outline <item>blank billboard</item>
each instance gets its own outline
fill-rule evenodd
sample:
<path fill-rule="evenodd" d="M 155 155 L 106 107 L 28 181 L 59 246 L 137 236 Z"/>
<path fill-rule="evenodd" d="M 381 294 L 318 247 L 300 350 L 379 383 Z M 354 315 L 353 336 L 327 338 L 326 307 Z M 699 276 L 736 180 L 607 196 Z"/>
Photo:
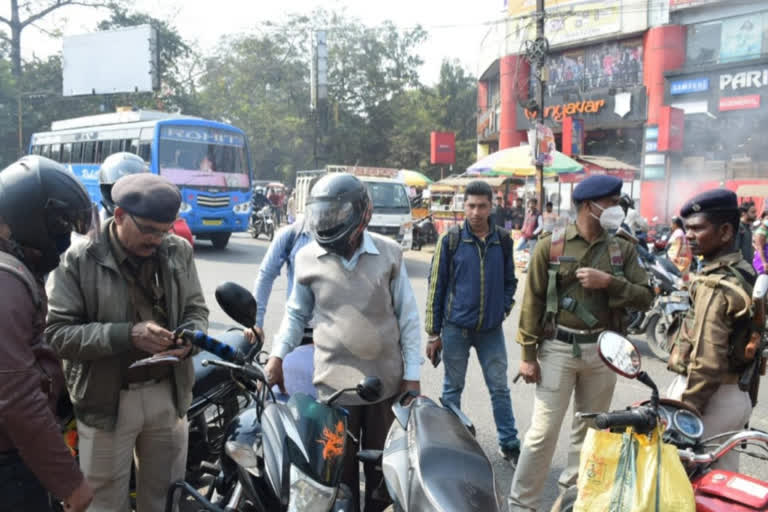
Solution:
<path fill-rule="evenodd" d="M 133 92 L 150 92 L 159 88 L 158 52 L 156 31 L 149 24 L 139 26 L 65 37 L 63 43 L 63 96 Z"/>

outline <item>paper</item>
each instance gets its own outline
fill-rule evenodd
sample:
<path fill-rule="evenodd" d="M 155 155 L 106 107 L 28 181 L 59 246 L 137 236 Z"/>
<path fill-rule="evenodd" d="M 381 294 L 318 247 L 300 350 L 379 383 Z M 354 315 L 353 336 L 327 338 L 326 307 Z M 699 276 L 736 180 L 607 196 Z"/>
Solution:
<path fill-rule="evenodd" d="M 172 365 L 177 363 L 181 360 L 175 356 L 167 355 L 159 356 L 155 355 L 155 356 L 150 357 L 139 360 L 130 365 L 129 368 L 133 368 L 146 366 L 161 365 Z"/>
<path fill-rule="evenodd" d="M 614 112 L 621 117 L 625 117 L 631 110 L 631 93 L 627 92 L 622 92 L 614 96 L 615 105 Z"/>

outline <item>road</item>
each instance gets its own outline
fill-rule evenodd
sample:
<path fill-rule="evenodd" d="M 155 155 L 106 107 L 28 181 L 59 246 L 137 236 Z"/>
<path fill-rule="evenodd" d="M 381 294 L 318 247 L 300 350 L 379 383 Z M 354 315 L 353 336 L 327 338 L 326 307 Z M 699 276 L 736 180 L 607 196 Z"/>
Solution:
<path fill-rule="evenodd" d="M 254 241 L 246 234 L 235 234 L 225 251 L 214 250 L 207 241 L 198 242 L 195 248 L 197 265 L 208 305 L 211 311 L 210 326 L 212 333 L 230 328 L 234 324 L 215 302 L 214 291 L 218 284 L 225 281 L 234 281 L 252 290 L 259 264 L 268 247 L 267 240 Z M 462 408 L 476 425 L 478 439 L 493 463 L 498 486 L 504 496 L 508 495 L 512 477 L 509 466 L 498 453 L 489 396 L 476 360 L 473 355 L 468 371 Z M 524 287 L 525 274 L 520 274 L 516 306 L 504 325 L 510 359 L 509 382 L 517 425 L 522 437 L 529 426 L 533 404 L 534 387 L 523 383 L 513 384 L 512 380 L 517 372 L 520 354 L 514 339 Z M 427 282 L 431 252 L 406 252 L 406 266 L 418 303 L 423 306 L 426 302 Z M 561 431 L 560 440 L 546 484 L 541 510 L 548 510 L 557 495 L 557 478 L 565 463 L 568 433 L 566 427 L 570 422 L 566 420 Z M 286 284 L 285 278 L 282 274 L 275 283 L 265 321 L 268 346 L 279 325 L 284 307 Z M 650 390 L 636 381 L 619 377 L 613 400 L 613 408 L 621 408 L 650 396 Z M 643 367 L 652 377 L 663 392 L 672 380 L 672 375 L 665 369 L 665 364 L 653 357 L 642 340 L 635 340 L 643 357 Z M 441 365 L 436 369 L 427 364 L 422 367 L 422 393 L 436 400 L 440 396 L 443 372 Z M 768 392 L 765 384 L 761 390 L 759 403 L 753 414 L 752 426 L 768 431 Z M 742 471 L 768 481 L 768 464 L 742 456 Z M 421 341 L 426 344 L 426 334 Z"/>

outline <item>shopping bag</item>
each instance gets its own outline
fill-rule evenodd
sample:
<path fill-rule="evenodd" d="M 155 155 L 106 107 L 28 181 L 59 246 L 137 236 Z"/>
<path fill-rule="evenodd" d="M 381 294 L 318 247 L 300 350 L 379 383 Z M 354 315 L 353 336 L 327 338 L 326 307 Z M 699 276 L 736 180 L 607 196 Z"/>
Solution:
<path fill-rule="evenodd" d="M 573 511 L 582 512 L 606 511 L 613 512 L 686 512 L 695 510 L 693 490 L 674 446 L 660 442 L 661 429 L 648 436 L 636 434 L 630 431 L 619 433 L 589 429 L 581 453 L 580 468 L 578 480 L 578 497 Z"/>

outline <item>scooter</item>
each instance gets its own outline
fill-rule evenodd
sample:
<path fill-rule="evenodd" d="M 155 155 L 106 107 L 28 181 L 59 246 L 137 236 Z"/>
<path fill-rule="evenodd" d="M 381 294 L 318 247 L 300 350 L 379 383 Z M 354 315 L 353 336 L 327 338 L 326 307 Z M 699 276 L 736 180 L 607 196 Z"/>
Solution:
<path fill-rule="evenodd" d="M 713 464 L 732 450 L 737 450 L 763 460 L 768 460 L 768 433 L 757 430 L 730 432 L 703 440 L 704 425 L 700 416 L 696 410 L 679 401 L 659 398 L 658 388 L 649 375 L 641 370 L 640 354 L 632 342 L 616 333 L 605 331 L 598 340 L 598 352 L 604 363 L 617 373 L 625 377 L 636 379 L 652 389 L 651 399 L 623 410 L 596 414 L 581 414 L 582 417 L 593 418 L 597 428 L 623 431 L 630 428 L 639 433 L 652 432 L 660 421 L 664 426 L 663 442 L 672 444 L 678 448 L 678 454 L 693 487 L 697 512 L 744 512 L 768 509 L 768 482 L 764 482 L 745 475 L 711 468 Z M 561 495 L 552 507 L 551 512 L 561 512 L 572 511 L 578 496 L 578 487 L 572 486 Z M 764 454 L 745 451 L 746 447 L 760 448 Z"/>
<path fill-rule="evenodd" d="M 392 408 L 396 419 L 390 428 L 383 450 L 363 450 L 358 453 L 360 461 L 381 465 L 386 486 L 393 503 L 391 509 L 397 512 L 434 512 L 461 511 L 496 512 L 502 510 L 501 499 L 496 484 L 492 465 L 475 438 L 475 429 L 471 421 L 453 404 L 442 402 L 442 407 L 427 397 L 419 396 L 413 392 L 406 392 L 399 397 Z"/>
<path fill-rule="evenodd" d="M 253 211 L 249 223 L 249 231 L 253 239 L 257 239 L 261 234 L 265 234 L 268 240 L 272 241 L 275 230 L 275 226 L 273 218 L 272 207 L 267 205 L 257 211 Z"/>
<path fill-rule="evenodd" d="M 422 246 L 427 245 L 435 244 L 438 238 L 438 234 L 431 215 L 414 221 L 413 238 L 413 250 L 421 250 Z"/>
<path fill-rule="evenodd" d="M 265 371 L 258 357 L 250 362 L 245 362 L 241 353 L 199 331 L 183 331 L 178 335 L 184 340 L 219 356 L 221 360 L 206 360 L 202 364 L 228 370 L 229 377 L 252 397 L 253 405 L 240 412 L 227 427 L 223 451 L 219 458 L 220 471 L 204 496 L 190 482 L 180 481 L 170 487 L 166 503 L 166 511 L 171 512 L 181 499 L 190 499 L 195 502 L 196 509 L 214 512 L 233 511 L 274 511 L 323 512 L 351 510 L 352 492 L 341 483 L 342 464 L 348 447 L 347 436 L 356 441 L 347 430 L 347 415 L 344 409 L 333 404 L 342 394 L 354 391 L 365 401 L 376 402 L 381 396 L 381 381 L 376 377 L 367 377 L 356 386 L 338 391 L 326 400 L 318 401 L 303 393 L 295 393 L 284 403 L 278 403 L 267 383 Z M 232 282 L 217 287 L 216 299 L 224 311 L 237 322 L 250 329 L 255 325 L 256 303 L 250 292 Z"/>

